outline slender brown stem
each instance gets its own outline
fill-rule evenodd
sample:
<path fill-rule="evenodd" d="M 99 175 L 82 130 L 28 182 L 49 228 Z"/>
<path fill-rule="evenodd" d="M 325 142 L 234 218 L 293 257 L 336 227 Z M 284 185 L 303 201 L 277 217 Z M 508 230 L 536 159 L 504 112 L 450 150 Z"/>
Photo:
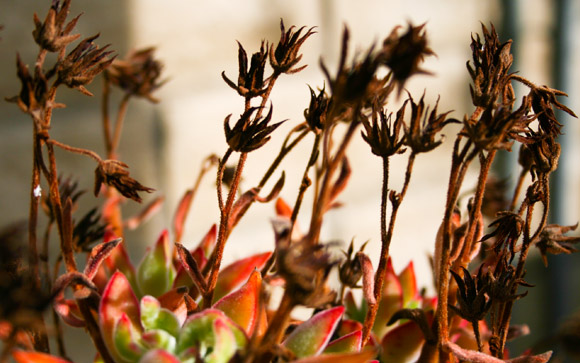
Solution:
<path fill-rule="evenodd" d="M 311 217 L 311 221 L 308 236 L 308 240 L 313 244 L 319 243 L 318 242 L 325 210 L 328 206 L 328 200 L 330 196 L 330 184 L 335 172 L 345 156 L 346 151 L 357 127 L 361 123 L 358 119 L 358 108 L 354 113 L 354 118 L 350 123 L 348 128 L 333 157 L 328 157 L 328 163 L 324 171 L 324 176 L 315 200 L 314 209 Z"/>
<path fill-rule="evenodd" d="M 105 142 L 106 151 L 107 155 L 111 155 L 112 145 L 111 129 L 109 111 L 110 89 L 111 89 L 110 84 L 108 77 L 103 77 L 104 82 L 103 87 L 103 92 L 101 108 L 103 121 L 103 131 Z"/>
<path fill-rule="evenodd" d="M 450 253 L 451 251 L 451 219 L 460 189 L 469 164 L 477 154 L 476 148 L 467 155 L 472 143 L 468 140 L 460 153 L 459 148 L 461 141 L 461 137 L 458 137 L 455 142 L 453 152 L 452 162 L 448 187 L 447 198 L 443 221 L 443 234 L 439 266 L 438 276 L 436 276 L 437 284 L 438 302 L 435 317 L 434 333 L 437 333 L 437 345 L 443 355 L 443 344 L 447 342 L 449 333 L 448 328 L 448 306 L 449 284 Z"/>
<path fill-rule="evenodd" d="M 518 179 L 509 208 L 508 210 L 512 211 L 515 210 L 516 204 L 524 182 L 527 172 L 526 170 L 522 170 Z"/>
<path fill-rule="evenodd" d="M 234 176 L 234 179 L 230 188 L 227 199 L 220 217 L 220 223 L 216 245 L 209 263 L 211 266 L 208 279 L 208 291 L 203 295 L 204 307 L 210 307 L 212 303 L 213 295 L 222 259 L 226 241 L 229 234 L 228 225 L 230 215 L 234 200 L 241 177 L 242 171 L 247 157 L 247 153 L 241 153 L 239 159 Z"/>
<path fill-rule="evenodd" d="M 478 224 L 478 219 L 482 217 L 480 213 L 484 195 L 485 187 L 492 163 L 496 154 L 496 150 L 490 150 L 481 167 L 475 194 L 470 214 L 470 218 L 468 230 L 464 241 L 464 254 L 461 258 L 462 262 L 467 263 L 469 262 L 469 255 L 473 244 L 478 242 L 474 240 L 476 228 Z"/>
<path fill-rule="evenodd" d="M 40 198 L 40 169 L 38 163 L 39 158 L 38 153 L 40 153 L 36 130 L 34 127 L 33 136 L 33 163 L 30 196 L 28 231 L 29 267 L 31 274 L 32 283 L 36 290 L 40 291 L 41 287 L 39 268 L 39 258 L 37 242 L 37 238 L 38 210 Z M 33 342 L 35 349 L 44 352 L 49 352 L 49 345 L 45 322 L 43 316 L 40 319 L 40 328 L 34 330 L 32 333 Z"/>
<path fill-rule="evenodd" d="M 126 93 L 121 101 L 118 109 L 116 122 L 115 123 L 115 128 L 113 136 L 111 143 L 111 149 L 109 153 L 108 158 L 112 159 L 115 158 L 120 141 L 123 126 L 126 113 L 131 95 Z"/>
<path fill-rule="evenodd" d="M 291 217 L 291 231 L 293 230 L 296 222 L 297 218 L 301 205 L 306 190 L 310 185 L 308 174 L 311 167 L 315 165 L 317 157 L 319 150 L 321 138 L 321 134 L 316 134 L 315 138 L 307 165 L 304 171 L 298 194 L 294 205 Z"/>
<path fill-rule="evenodd" d="M 67 145 L 59 142 L 53 139 L 50 139 L 46 140 L 47 145 L 48 144 L 54 145 L 66 151 L 74 153 L 91 157 L 93 159 L 99 163 L 103 162 L 102 161 L 102 160 L 98 154 L 90 150 L 86 149 L 78 148 Z"/>
<path fill-rule="evenodd" d="M 400 205 L 405 196 L 409 186 L 413 167 L 416 155 L 413 151 L 409 157 L 405 174 L 405 178 L 403 186 L 397 202 L 393 204 L 389 224 L 387 229 L 388 184 L 389 172 L 389 157 L 383 157 L 383 183 L 381 196 L 381 253 L 377 270 L 375 275 L 374 294 L 376 303 L 369 306 L 363 327 L 363 345 L 367 342 L 370 337 L 370 333 L 374 324 L 378 310 L 379 303 L 382 293 L 386 272 L 390 246 L 394 232 L 395 223 Z"/>

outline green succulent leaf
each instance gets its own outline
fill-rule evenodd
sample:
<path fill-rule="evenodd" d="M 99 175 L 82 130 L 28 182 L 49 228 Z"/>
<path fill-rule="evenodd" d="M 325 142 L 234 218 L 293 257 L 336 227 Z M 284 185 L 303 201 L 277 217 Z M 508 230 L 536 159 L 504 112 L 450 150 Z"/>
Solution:
<path fill-rule="evenodd" d="M 324 353 L 345 353 L 356 352 L 360 351 L 362 343 L 362 330 L 359 330 L 346 335 L 336 339 L 330 342 L 324 351 Z"/>
<path fill-rule="evenodd" d="M 142 341 L 144 345 L 146 345 L 149 350 L 159 348 L 169 352 L 174 352 L 175 350 L 177 341 L 175 336 L 164 330 L 158 329 L 153 329 L 145 332 L 142 336 Z"/>
<path fill-rule="evenodd" d="M 178 318 L 170 311 L 164 308 L 162 308 L 160 302 L 152 296 L 146 295 L 141 300 L 141 321 L 145 329 L 146 330 L 161 329 L 176 337 L 179 335 L 180 325 Z"/>
<path fill-rule="evenodd" d="M 297 358 L 301 358 L 318 355 L 324 350 L 331 338 L 345 310 L 344 306 L 338 306 L 320 312 L 316 314 L 307 321 L 299 325 L 286 339 L 282 344 L 296 355 Z"/>
<path fill-rule="evenodd" d="M 210 355 L 215 349 L 217 345 L 222 345 L 221 349 L 231 350 L 222 346 L 225 342 L 229 342 L 234 345 L 233 350 L 244 347 L 247 343 L 247 338 L 243 330 L 239 327 L 229 318 L 222 311 L 214 309 L 207 309 L 199 313 L 191 315 L 184 324 L 180 332 L 177 342 L 176 352 L 182 360 L 194 358 L 196 353 L 203 357 Z M 223 336 L 225 327 L 235 336 L 233 342 Z M 223 322 L 218 324 L 218 328 L 214 328 L 217 320 Z"/>
<path fill-rule="evenodd" d="M 143 355 L 146 350 L 144 346 L 140 343 L 141 338 L 140 333 L 133 325 L 127 314 L 123 313 L 120 318 L 116 323 L 114 329 L 114 344 L 116 353 L 126 362 L 135 362 Z"/>
<path fill-rule="evenodd" d="M 175 270 L 172 261 L 172 256 L 169 239 L 168 231 L 164 230 L 161 234 L 153 249 L 148 251 L 139 265 L 137 272 L 137 283 L 141 295 L 145 295 L 160 296 L 171 288 L 175 274 Z"/>
<path fill-rule="evenodd" d="M 213 333 L 215 337 L 215 341 L 213 351 L 204 358 L 204 361 L 208 363 L 228 363 L 233 355 L 234 355 L 237 348 L 236 339 L 234 333 L 227 324 L 225 320 L 217 319 L 213 323 Z"/>

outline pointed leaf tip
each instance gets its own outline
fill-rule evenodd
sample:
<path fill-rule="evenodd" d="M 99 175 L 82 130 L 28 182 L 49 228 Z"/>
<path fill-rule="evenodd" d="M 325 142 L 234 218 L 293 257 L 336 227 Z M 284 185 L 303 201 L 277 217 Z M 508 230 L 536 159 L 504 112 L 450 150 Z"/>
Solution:
<path fill-rule="evenodd" d="M 297 358 L 301 358 L 318 355 L 323 351 L 329 342 L 345 310 L 344 306 L 338 306 L 320 312 L 316 314 L 307 321 L 299 325 L 286 339 L 282 344 L 296 355 Z"/>

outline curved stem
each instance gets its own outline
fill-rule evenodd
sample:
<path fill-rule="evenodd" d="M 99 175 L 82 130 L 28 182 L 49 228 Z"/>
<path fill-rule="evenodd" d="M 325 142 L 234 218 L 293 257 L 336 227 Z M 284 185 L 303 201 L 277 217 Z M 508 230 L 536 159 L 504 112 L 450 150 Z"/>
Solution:
<path fill-rule="evenodd" d="M 108 158 L 112 159 L 115 158 L 120 141 L 123 125 L 129 101 L 131 96 L 130 94 L 126 94 L 123 98 L 119 106 L 113 137 L 111 141 L 111 148 L 109 152 Z"/>

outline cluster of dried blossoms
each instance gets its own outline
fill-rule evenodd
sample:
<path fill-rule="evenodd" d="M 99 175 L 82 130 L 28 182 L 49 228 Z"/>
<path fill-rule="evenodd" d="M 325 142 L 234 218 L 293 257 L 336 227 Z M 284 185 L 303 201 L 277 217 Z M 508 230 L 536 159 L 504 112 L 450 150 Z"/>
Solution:
<path fill-rule="evenodd" d="M 97 350 L 96 361 L 117 362 L 339 361 L 364 362 L 377 358 L 391 362 L 407 361 L 419 350 L 419 362 L 502 362 L 508 354 L 504 346 L 514 331 L 509 322 L 514 302 L 525 295 L 517 289 L 524 283 L 525 264 L 530 248 L 535 245 L 542 255 L 572 252 L 579 238 L 563 235 L 577 226 L 547 225 L 550 173 L 556 169 L 561 150 L 556 140 L 561 130 L 553 109 L 574 113 L 556 100 L 561 91 L 537 86 L 511 72 L 510 42 L 501 43 L 493 27 L 472 39 L 473 60 L 468 65 L 474 111 L 460 121 L 410 95 L 394 114 L 386 107 L 394 91 L 400 97 L 408 78 L 427 72 L 421 68 L 424 58 L 434 54 L 428 45 L 424 25 L 395 28 L 379 47 L 371 47 L 362 58 L 348 59 L 349 31 L 344 29 L 338 66 L 334 74 L 322 63 L 328 89 L 310 90 L 311 100 L 304 113 L 304 120 L 289 131 L 278 153 L 257 186 L 241 192 L 240 183 L 247 157 L 267 143 L 283 122 L 275 122 L 270 93 L 280 77 L 302 71 L 300 48 L 314 33 L 314 28 L 282 28 L 278 43 L 263 42 L 251 58 L 239 43 L 237 83 L 222 73 L 223 80 L 243 98 L 243 111 L 236 121 L 226 115 L 223 127 L 228 147 L 221 158 L 211 154 L 204 162 L 196 184 L 180 200 L 173 223 L 173 247 L 169 231 L 165 230 L 137 267 L 132 264 L 121 241 L 124 228 L 134 228 L 161 205 L 157 198 L 138 216 L 123 220 L 120 203 L 125 197 L 141 203 L 141 192 L 153 192 L 129 176 L 128 166 L 118 159 L 118 147 L 129 100 L 134 96 L 157 102 L 152 93 L 161 86 L 161 66 L 150 47 L 117 61 L 111 52 L 94 44 L 96 36 L 81 40 L 71 52 L 66 48 L 81 36 L 71 34 L 79 18 L 66 22 L 71 0 L 54 0 L 44 21 L 35 16 L 34 39 L 40 48 L 32 74 L 18 56 L 17 73 L 23 88 L 12 100 L 33 119 L 34 151 L 28 236 L 28 264 L 23 264 L 15 247 L 19 227 L 1 233 L 1 290 L 9 299 L 0 305 L 0 328 L 5 343 L 2 360 L 11 352 L 18 362 L 63 362 L 66 354 L 60 322 L 87 329 Z M 444 218 L 435 240 L 433 263 L 437 296 L 429 299 L 418 291 L 412 264 L 396 275 L 388 256 L 397 216 L 409 188 L 415 157 L 441 146 L 440 131 L 450 123 L 463 124 L 454 144 Z M 362 244 L 356 253 L 353 242 L 341 259 L 330 251 L 336 244 L 322 242 L 320 234 L 326 212 L 338 206 L 336 199 L 347 186 L 351 171 L 346 150 L 359 129 L 371 152 L 383 160 L 380 218 L 382 247 L 376 271 Z M 58 87 L 64 85 L 90 95 L 86 87 L 99 73 L 104 73 L 102 109 L 106 159 L 92 151 L 63 144 L 50 136 L 53 109 L 62 106 L 55 101 Z M 276 200 L 277 219 L 274 223 L 275 251 L 251 256 L 221 268 L 223 252 L 232 231 L 255 202 L 266 203 Z M 81 193 L 76 182 L 58 176 L 54 146 L 95 159 L 95 193 L 107 196 L 101 213 L 95 208 L 77 221 L 72 218 Z M 192 251 L 181 244 L 186 218 L 203 177 L 215 166 L 219 220 Z M 293 206 L 277 197 L 284 186 L 284 172 L 266 196 L 260 194 L 283 159 L 310 134 L 314 140 Z M 498 193 L 489 171 L 498 150 L 509 150 L 519 142 L 522 172 L 511 202 Z M 479 162 L 479 177 L 464 218 L 458 200 L 467 170 L 476 157 Z M 389 187 L 391 156 L 407 154 L 404 184 L 399 192 Z M 296 223 L 306 192 L 313 192 L 313 206 L 307 231 L 301 232 Z M 57 226 L 61 250 L 51 273 L 48 250 L 51 227 Z M 108 113 L 112 85 L 124 93 L 113 125 Z M 303 323 L 290 318 L 296 306 L 314 307 L 316 314 Z M 49 219 L 39 252 L 37 235 L 39 205 Z M 530 89 L 517 108 L 512 82 L 520 82 Z M 283 295 L 277 306 L 269 302 L 271 286 L 283 285 Z M 514 358 L 519 362 L 545 362 L 552 353 Z M 328 286 L 331 270 L 337 269 L 341 288 L 336 292 Z M 54 329 L 47 329 L 44 311 L 52 304 Z M 61 358 L 47 354 L 53 332 Z M 74 255 L 88 252 L 85 269 L 78 269 Z M 46 54 L 56 53 L 55 64 L 45 71 Z M 536 203 L 543 205 L 539 222 L 532 222 Z M 356 303 L 352 291 L 362 287 L 364 299 Z M 47 196 L 39 193 L 43 175 L 49 191 Z M 64 294 L 67 287 L 74 291 L 71 299 Z M 227 166 L 231 157 L 238 157 L 234 166 Z M 67 272 L 58 274 L 62 261 Z M 522 195 L 529 174 L 532 180 Z"/>

